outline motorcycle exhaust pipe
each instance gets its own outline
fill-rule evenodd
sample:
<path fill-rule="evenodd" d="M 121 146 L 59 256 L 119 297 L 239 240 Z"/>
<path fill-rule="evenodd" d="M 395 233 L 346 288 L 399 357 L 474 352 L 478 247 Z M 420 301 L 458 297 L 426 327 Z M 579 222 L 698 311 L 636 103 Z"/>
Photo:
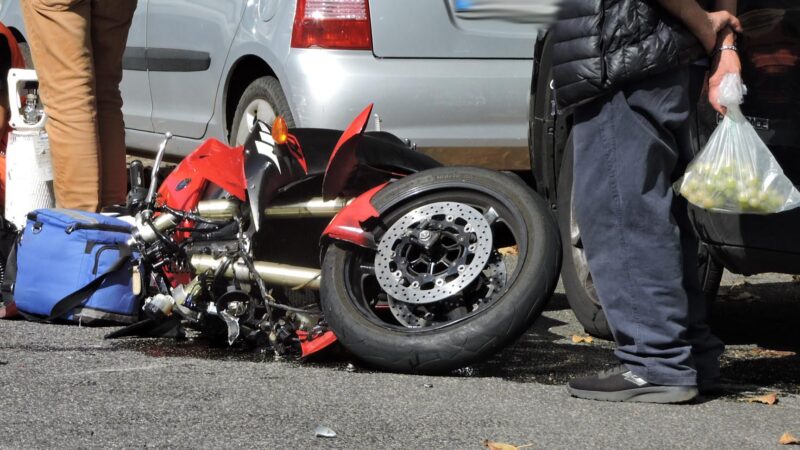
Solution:
<path fill-rule="evenodd" d="M 221 199 L 217 200 L 204 200 L 197 203 L 196 213 L 201 217 L 212 220 L 231 220 L 239 212 L 240 202 L 234 199 Z"/>
<path fill-rule="evenodd" d="M 307 268 L 260 261 L 255 261 L 254 265 L 258 276 L 266 283 L 293 288 L 300 287 L 319 290 L 320 286 L 320 269 Z M 226 260 L 225 258 L 216 259 L 210 255 L 192 255 L 191 264 L 196 272 L 216 271 Z M 235 278 L 241 281 L 254 281 L 246 264 L 240 260 L 228 265 L 223 275 L 228 278 Z"/>
<path fill-rule="evenodd" d="M 275 219 L 310 218 L 331 218 L 349 204 L 352 199 L 338 198 L 328 201 L 324 201 L 322 197 L 316 197 L 306 201 L 288 204 L 271 206 L 265 210 L 265 216 Z"/>

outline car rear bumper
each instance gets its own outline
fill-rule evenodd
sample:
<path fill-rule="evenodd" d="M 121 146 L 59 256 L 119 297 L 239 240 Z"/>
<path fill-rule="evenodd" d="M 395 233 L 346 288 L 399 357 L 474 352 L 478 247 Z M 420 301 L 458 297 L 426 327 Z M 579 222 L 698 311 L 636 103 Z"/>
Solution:
<path fill-rule="evenodd" d="M 343 129 L 369 103 L 375 103 L 374 113 L 380 117 L 380 129 L 412 141 L 420 147 L 520 147 L 527 148 L 527 113 L 533 60 L 396 59 L 382 59 L 362 51 L 335 51 L 319 49 L 292 49 L 287 59 L 285 79 L 281 80 L 298 126 Z M 375 129 L 377 125 L 374 116 L 368 129 Z"/>
<path fill-rule="evenodd" d="M 691 206 L 690 216 L 702 241 L 709 244 L 712 255 L 733 273 L 750 274 L 772 272 L 800 274 L 800 242 L 797 238 L 797 231 L 800 227 L 800 208 L 782 213 L 765 215 L 711 213 Z"/>

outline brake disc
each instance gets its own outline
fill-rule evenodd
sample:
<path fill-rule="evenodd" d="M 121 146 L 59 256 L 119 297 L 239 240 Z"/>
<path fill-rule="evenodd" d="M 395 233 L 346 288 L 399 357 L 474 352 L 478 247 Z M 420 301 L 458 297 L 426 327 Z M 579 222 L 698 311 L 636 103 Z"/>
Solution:
<path fill-rule="evenodd" d="M 379 285 L 389 296 L 399 301 L 412 304 L 424 304 L 436 302 L 451 297 L 464 289 L 481 274 L 491 255 L 493 239 L 489 223 L 478 210 L 466 204 L 454 202 L 436 202 L 411 210 L 390 226 L 381 238 L 374 262 L 375 272 Z"/>

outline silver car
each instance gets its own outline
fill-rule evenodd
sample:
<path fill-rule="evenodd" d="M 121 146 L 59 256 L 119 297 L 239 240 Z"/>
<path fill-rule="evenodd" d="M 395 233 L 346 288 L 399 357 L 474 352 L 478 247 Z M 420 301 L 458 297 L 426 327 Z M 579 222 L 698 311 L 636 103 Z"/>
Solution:
<path fill-rule="evenodd" d="M 186 154 L 209 136 L 239 144 L 255 117 L 269 122 L 277 113 L 285 117 L 291 126 L 341 129 L 369 103 L 375 103 L 373 126 L 413 142 L 418 148 L 448 162 L 472 163 L 507 169 L 527 169 L 528 107 L 536 26 L 488 18 L 473 21 L 456 13 L 456 0 L 139 0 L 127 45 L 122 86 L 128 147 L 141 151 L 154 151 L 163 132 L 170 131 L 178 137 L 170 147 L 176 155 Z M 25 35 L 17 1 L 5 0 L 0 19 Z"/>

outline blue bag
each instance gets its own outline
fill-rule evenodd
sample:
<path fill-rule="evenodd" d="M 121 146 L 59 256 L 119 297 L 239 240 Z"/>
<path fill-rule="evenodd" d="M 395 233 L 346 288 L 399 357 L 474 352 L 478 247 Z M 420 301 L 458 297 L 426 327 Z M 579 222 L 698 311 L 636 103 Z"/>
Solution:
<path fill-rule="evenodd" d="M 26 226 L 15 247 L 16 257 L 15 273 L 9 289 L 19 311 L 25 317 L 34 320 L 64 320 L 83 323 L 91 322 L 128 324 L 138 321 L 140 303 L 132 288 L 132 269 L 133 255 L 127 243 L 131 235 L 131 225 L 118 219 L 100 214 L 64 209 L 41 209 L 29 213 Z"/>

